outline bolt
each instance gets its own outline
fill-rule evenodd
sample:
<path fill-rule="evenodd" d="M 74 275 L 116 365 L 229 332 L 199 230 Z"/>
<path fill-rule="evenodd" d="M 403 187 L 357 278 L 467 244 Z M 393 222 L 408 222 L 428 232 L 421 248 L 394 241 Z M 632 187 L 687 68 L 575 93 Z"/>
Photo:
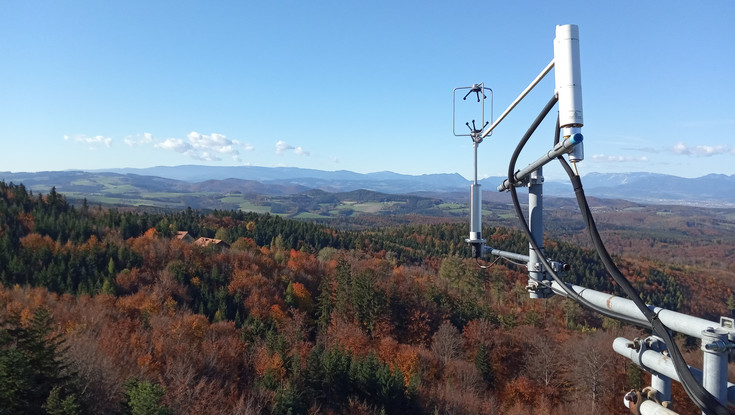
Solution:
<path fill-rule="evenodd" d="M 724 352 L 733 347 L 733 345 L 729 343 L 727 343 L 721 340 L 716 340 L 716 341 L 704 345 L 704 348 L 709 351 L 712 351 L 716 353 L 720 353 Z"/>

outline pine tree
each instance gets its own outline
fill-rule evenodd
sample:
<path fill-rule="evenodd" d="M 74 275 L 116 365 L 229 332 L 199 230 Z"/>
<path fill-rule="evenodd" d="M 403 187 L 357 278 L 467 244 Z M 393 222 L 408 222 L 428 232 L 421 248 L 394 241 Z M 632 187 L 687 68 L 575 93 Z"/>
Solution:
<path fill-rule="evenodd" d="M 336 273 L 336 301 L 335 308 L 338 314 L 342 316 L 346 315 L 350 307 L 349 303 L 350 301 L 350 295 L 352 283 L 351 267 L 347 261 L 343 259 L 340 259 L 337 266 Z"/>
<path fill-rule="evenodd" d="M 285 304 L 289 307 L 295 308 L 297 307 L 297 303 L 295 297 L 294 298 L 293 282 L 289 282 L 285 292 L 284 299 Z"/>
<path fill-rule="evenodd" d="M 307 358 L 306 365 L 304 372 L 304 383 L 305 381 L 304 393 L 308 400 L 316 401 L 320 401 L 325 397 L 322 389 L 322 383 L 324 379 L 324 369 L 322 363 L 322 359 L 324 354 L 324 350 L 322 346 L 316 344 L 311 350 Z"/>
<path fill-rule="evenodd" d="M 364 270 L 357 274 L 353 281 L 351 293 L 351 302 L 355 312 L 356 317 L 361 326 L 371 335 L 379 319 L 387 305 L 387 300 L 385 292 L 375 287 L 375 275 L 369 270 Z"/>
<path fill-rule="evenodd" d="M 127 389 L 128 400 L 127 402 L 131 415 L 168 415 L 172 413 L 165 405 L 160 402 L 165 393 L 165 389 L 159 385 L 153 384 L 147 381 L 138 382 L 133 380 L 128 382 Z"/>
<path fill-rule="evenodd" d="M 115 263 L 112 257 L 109 260 L 107 270 L 108 271 L 108 275 L 110 278 L 114 278 L 116 275 L 116 270 Z"/>
<path fill-rule="evenodd" d="M 735 293 L 732 293 L 728 298 L 726 304 L 727 308 L 730 312 L 731 315 L 735 315 Z"/>
<path fill-rule="evenodd" d="M 116 291 L 115 286 L 110 279 L 111 278 L 105 278 L 103 284 L 102 283 L 101 293 L 104 294 L 112 295 L 116 295 Z"/>
<path fill-rule="evenodd" d="M 319 296 L 317 298 L 317 325 L 320 332 L 325 332 L 330 322 L 331 314 L 334 307 L 332 301 L 332 278 L 328 275 L 324 275 L 321 280 L 318 288 L 319 292 Z"/>
<path fill-rule="evenodd" d="M 488 387 L 492 387 L 494 382 L 494 375 L 490 361 L 490 357 L 484 344 L 481 344 L 478 349 L 474 362 L 475 366 L 485 382 Z"/>
<path fill-rule="evenodd" d="M 346 401 L 350 378 L 349 376 L 350 368 L 350 356 L 343 348 L 334 347 L 325 352 L 323 362 L 324 374 L 323 391 L 330 401 L 339 402 Z"/>
<path fill-rule="evenodd" d="M 62 399 L 62 388 L 57 386 L 52 389 L 46 402 L 43 406 L 43 409 L 50 415 L 77 415 L 82 413 L 80 406 L 77 402 L 75 394 L 70 394 Z"/>
<path fill-rule="evenodd" d="M 24 328 L 17 316 L 11 316 L 0 322 L 0 414 L 22 413 L 29 414 L 39 414 L 44 413 L 42 406 L 49 398 L 53 389 L 72 384 L 67 367 L 62 358 L 65 349 L 60 335 L 52 335 L 52 319 L 49 311 L 44 307 L 40 307 L 35 310 L 29 325 Z M 68 403 L 69 409 L 74 406 Z"/>

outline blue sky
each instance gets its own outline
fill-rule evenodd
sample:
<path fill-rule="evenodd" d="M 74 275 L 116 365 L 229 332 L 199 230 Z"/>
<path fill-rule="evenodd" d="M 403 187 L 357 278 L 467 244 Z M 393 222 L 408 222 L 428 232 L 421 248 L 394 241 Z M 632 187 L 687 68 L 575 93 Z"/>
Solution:
<path fill-rule="evenodd" d="M 581 173 L 647 171 L 695 177 L 710 173 L 735 174 L 735 1 L 725 0 L 700 2 L 480 1 L 265 1 L 7 1 L 0 2 L 0 135 L 3 144 L 0 171 L 32 171 L 193 164 L 279 166 L 371 172 L 388 170 L 406 174 L 457 173 L 472 177 L 472 148 L 469 138 L 452 136 L 452 88 L 483 82 L 493 89 L 496 117 L 552 59 L 555 25 L 572 23 L 580 26 L 586 160 L 580 166 Z M 480 176 L 503 175 L 515 144 L 554 90 L 551 75 L 480 145 Z M 552 118 L 541 126 L 519 161 L 521 165 L 536 159 L 551 145 L 553 129 Z M 545 170 L 546 177 L 562 176 L 556 165 Z"/>

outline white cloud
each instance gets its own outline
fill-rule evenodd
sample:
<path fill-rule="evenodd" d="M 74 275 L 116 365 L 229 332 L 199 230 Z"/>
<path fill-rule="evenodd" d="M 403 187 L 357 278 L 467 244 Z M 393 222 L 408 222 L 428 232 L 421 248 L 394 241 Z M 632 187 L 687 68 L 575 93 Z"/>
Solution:
<path fill-rule="evenodd" d="M 302 148 L 303 147 L 297 147 L 294 149 L 294 153 L 298 155 L 305 156 L 310 156 L 310 153 Z"/>
<path fill-rule="evenodd" d="M 188 134 L 186 139 L 174 138 L 169 138 L 153 146 L 157 148 L 174 151 L 184 154 L 196 160 L 209 161 L 218 161 L 222 160 L 222 156 L 229 156 L 236 161 L 241 161 L 239 156 L 241 152 L 235 147 L 240 146 L 240 141 L 229 139 L 224 134 L 214 133 L 208 135 L 193 131 Z M 244 147 L 248 151 L 248 144 Z"/>
<path fill-rule="evenodd" d="M 237 162 L 241 162 L 240 153 L 241 148 L 247 151 L 253 151 L 254 147 L 250 144 L 243 145 L 240 141 L 227 138 L 227 136 L 218 133 L 204 134 L 192 131 L 183 138 L 168 138 L 162 141 L 155 139 L 152 133 L 145 132 L 126 136 L 123 140 L 125 144 L 131 147 L 153 145 L 154 148 L 181 153 L 195 160 L 210 161 L 220 161 L 226 156 Z M 63 135 L 64 140 L 89 144 L 91 148 L 102 145 L 110 147 L 114 139 L 100 135 L 95 136 L 77 135 Z"/>
<path fill-rule="evenodd" d="M 591 157 L 594 161 L 606 163 L 635 162 L 646 162 L 649 160 L 648 157 L 644 156 L 637 157 L 633 156 L 620 156 L 600 154 L 596 154 Z"/>
<path fill-rule="evenodd" d="M 193 148 L 205 152 L 215 152 L 223 154 L 231 154 L 236 152 L 233 147 L 234 142 L 221 134 L 214 133 L 210 135 L 201 134 L 192 130 L 187 136 L 188 139 Z"/>
<path fill-rule="evenodd" d="M 160 148 L 166 150 L 170 150 L 175 151 L 180 153 L 184 153 L 192 149 L 191 145 L 185 142 L 181 139 L 175 138 L 169 138 L 164 141 L 160 143 L 154 145 L 155 148 Z"/>
<path fill-rule="evenodd" d="M 722 145 L 712 146 L 708 145 L 688 146 L 682 142 L 678 142 L 673 148 L 674 153 L 679 155 L 683 155 L 698 156 L 707 157 L 715 155 L 724 154 L 733 151 L 728 146 Z"/>
<path fill-rule="evenodd" d="M 284 141 L 280 140 L 276 142 L 275 146 L 275 150 L 276 154 L 281 154 L 286 151 L 294 149 L 294 147 L 289 145 Z"/>
<path fill-rule="evenodd" d="M 103 145 L 107 147 L 111 147 L 113 139 L 109 137 L 106 137 L 101 135 L 93 136 L 89 136 L 82 134 L 72 136 L 66 135 L 62 137 L 67 141 L 72 140 L 75 142 L 80 142 L 84 143 L 89 144 L 91 148 L 99 145 Z"/>
<path fill-rule="evenodd" d="M 139 134 L 127 136 L 124 140 L 125 144 L 132 147 L 138 146 L 146 144 L 149 144 L 153 142 L 153 135 L 150 133 L 142 133 L 144 134 Z"/>
<path fill-rule="evenodd" d="M 284 153 L 289 150 L 293 150 L 294 154 L 302 156 L 310 156 L 310 152 L 299 146 L 297 147 L 288 144 L 282 140 L 278 140 L 275 145 L 275 152 L 280 155 Z"/>

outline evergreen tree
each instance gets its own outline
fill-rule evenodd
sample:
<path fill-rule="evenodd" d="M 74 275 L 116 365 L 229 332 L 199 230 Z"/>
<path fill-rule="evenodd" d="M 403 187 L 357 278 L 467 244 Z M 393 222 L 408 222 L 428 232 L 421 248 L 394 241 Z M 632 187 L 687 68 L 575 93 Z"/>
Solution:
<path fill-rule="evenodd" d="M 491 366 L 489 354 L 485 345 L 481 344 L 479 347 L 474 360 L 475 366 L 485 382 L 488 387 L 492 387 L 494 383 L 494 374 Z"/>
<path fill-rule="evenodd" d="M 42 405 L 47 402 L 53 390 L 71 384 L 71 379 L 67 373 L 67 367 L 62 358 L 64 351 L 62 338 L 58 335 L 52 335 L 52 320 L 49 311 L 44 307 L 40 307 L 35 310 L 32 319 L 26 328 L 22 325 L 18 316 L 11 316 L 0 322 L 0 414 L 22 413 L 27 414 L 45 414 Z M 67 404 L 67 408 L 73 408 L 74 397 Z"/>
<path fill-rule="evenodd" d="M 108 277 L 113 278 L 116 276 L 116 270 L 115 263 L 112 257 L 110 257 L 107 268 Z"/>
<path fill-rule="evenodd" d="M 735 293 L 732 293 L 728 298 L 726 304 L 727 308 L 731 315 L 735 315 Z"/>
<path fill-rule="evenodd" d="M 70 394 L 62 399 L 62 391 L 60 387 L 57 386 L 52 389 L 46 402 L 43 406 L 43 409 L 50 415 L 77 415 L 82 413 L 80 406 L 77 402 L 75 394 Z"/>
<path fill-rule="evenodd" d="M 342 316 L 346 316 L 350 307 L 350 295 L 352 283 L 351 267 L 347 261 L 343 259 L 340 259 L 337 266 L 336 273 L 336 301 L 335 308 L 338 314 Z"/>
<path fill-rule="evenodd" d="M 353 281 L 352 288 L 351 302 L 354 308 L 356 318 L 362 327 L 371 335 L 379 319 L 387 305 L 387 301 L 386 294 L 375 286 L 375 274 L 370 270 L 365 270 L 358 273 Z"/>
<path fill-rule="evenodd" d="M 306 413 L 306 408 L 302 399 L 302 393 L 290 384 L 288 384 L 277 391 L 273 401 L 272 414 L 277 415 L 294 415 Z"/>
<path fill-rule="evenodd" d="M 165 405 L 160 402 L 165 393 L 164 388 L 160 386 L 147 381 L 129 381 L 127 387 L 128 402 L 127 402 L 131 415 L 168 415 L 172 413 Z"/>
<path fill-rule="evenodd" d="M 325 376 L 322 361 L 324 353 L 323 347 L 319 345 L 315 345 L 311 350 L 307 358 L 306 365 L 304 372 L 304 393 L 307 400 L 316 401 L 321 401 L 324 397 L 322 386 L 323 381 Z"/>
<path fill-rule="evenodd" d="M 289 307 L 296 308 L 297 304 L 296 300 L 294 296 L 293 287 L 293 282 L 289 282 L 285 292 L 284 299 L 285 304 Z"/>
<path fill-rule="evenodd" d="M 341 402 L 346 401 L 350 378 L 350 355 L 344 349 L 337 347 L 333 347 L 324 353 L 323 365 L 324 373 L 323 391 L 330 401 L 337 402 Z"/>
<path fill-rule="evenodd" d="M 332 285 L 331 287 L 332 280 L 329 275 L 324 275 L 321 280 L 318 288 L 319 292 L 319 296 L 317 298 L 317 325 L 320 332 L 325 332 L 330 322 L 331 314 L 334 307 L 332 300 Z"/>

